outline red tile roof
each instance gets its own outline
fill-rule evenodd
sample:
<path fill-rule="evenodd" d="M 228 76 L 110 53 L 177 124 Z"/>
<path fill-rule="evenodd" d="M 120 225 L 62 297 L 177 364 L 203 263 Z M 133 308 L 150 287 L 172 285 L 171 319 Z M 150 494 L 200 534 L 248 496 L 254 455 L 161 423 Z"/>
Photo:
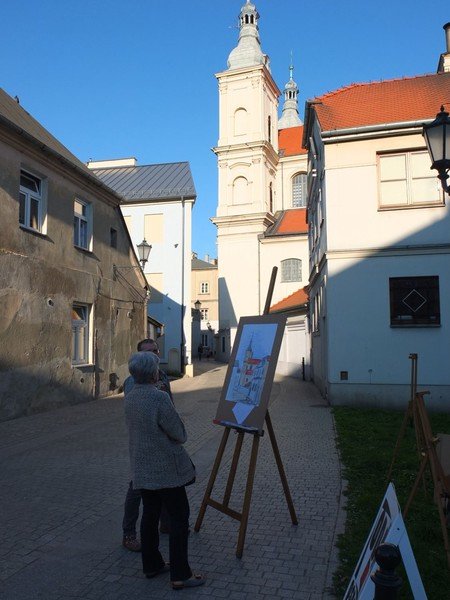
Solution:
<path fill-rule="evenodd" d="M 270 312 L 281 312 L 294 309 L 295 308 L 300 308 L 308 302 L 308 298 L 307 286 L 298 290 L 289 296 L 280 301 L 274 305 L 270 307 Z"/>
<path fill-rule="evenodd" d="M 318 116 L 322 131 L 326 131 L 379 124 L 405 122 L 434 118 L 439 111 L 442 103 L 448 111 L 450 107 L 450 72 L 368 83 L 353 84 L 318 97 L 311 101 Z"/>
<path fill-rule="evenodd" d="M 302 148 L 303 126 L 293 127 L 279 130 L 278 135 L 279 148 L 280 156 L 290 156 L 307 153 L 306 149 Z"/>
<path fill-rule="evenodd" d="M 276 222 L 266 232 L 265 236 L 279 236 L 297 234 L 304 234 L 308 233 L 308 227 L 306 219 L 306 208 L 298 208 L 296 209 L 291 209 L 280 212 Z"/>

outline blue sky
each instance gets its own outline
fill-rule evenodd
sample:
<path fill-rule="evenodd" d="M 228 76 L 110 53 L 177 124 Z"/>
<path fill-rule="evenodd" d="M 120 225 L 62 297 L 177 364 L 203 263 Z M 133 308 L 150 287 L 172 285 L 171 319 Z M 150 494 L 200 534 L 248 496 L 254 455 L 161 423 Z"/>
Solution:
<path fill-rule="evenodd" d="M 0 38 L 0 86 L 12 96 L 18 95 L 22 106 L 82 160 L 135 156 L 140 164 L 158 163 L 188 160 L 191 165 L 198 196 L 194 210 L 192 247 L 202 259 L 205 253 L 216 256 L 215 228 L 208 219 L 215 214 L 217 199 L 217 164 L 211 149 L 218 139 L 218 97 L 215 73 L 225 69 L 228 55 L 237 42 L 237 19 L 243 0 L 6 0 L 0 3 L 2 31 Z M 302 114 L 305 100 L 348 84 L 435 72 L 440 53 L 445 51 L 445 37 L 442 26 L 450 20 L 450 6 L 441 0 L 381 0 L 375 3 L 352 0 L 254 0 L 261 16 L 259 24 L 263 51 L 270 56 L 273 76 L 281 90 L 287 80 L 291 49 L 295 66 L 294 77 L 300 88 L 300 106 Z"/>

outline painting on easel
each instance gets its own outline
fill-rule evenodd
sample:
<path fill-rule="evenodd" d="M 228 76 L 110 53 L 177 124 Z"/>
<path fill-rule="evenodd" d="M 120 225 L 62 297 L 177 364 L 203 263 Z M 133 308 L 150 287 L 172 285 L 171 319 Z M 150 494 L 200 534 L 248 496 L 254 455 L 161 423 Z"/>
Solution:
<path fill-rule="evenodd" d="M 225 426 L 241 428 L 251 432 L 257 432 L 262 433 L 264 421 L 286 321 L 286 317 L 281 315 L 263 315 L 265 316 L 245 317 L 240 319 L 239 325 L 216 416 L 214 422 Z"/>

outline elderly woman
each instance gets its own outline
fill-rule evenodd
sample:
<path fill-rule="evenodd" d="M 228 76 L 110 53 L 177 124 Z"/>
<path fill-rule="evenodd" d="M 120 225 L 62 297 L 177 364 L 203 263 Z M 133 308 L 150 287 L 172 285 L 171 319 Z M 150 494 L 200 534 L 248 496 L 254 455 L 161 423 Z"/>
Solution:
<path fill-rule="evenodd" d="M 195 469 L 183 445 L 187 437 L 183 423 L 167 393 L 159 390 L 155 385 L 158 380 L 159 359 L 153 352 L 140 352 L 132 355 L 129 361 L 129 370 L 135 381 L 134 388 L 125 396 L 125 412 L 129 435 L 129 443 L 132 479 L 134 488 L 142 490 L 143 512 L 141 523 L 141 537 L 143 570 L 146 577 L 151 578 L 169 570 L 169 564 L 165 563 L 159 550 L 159 538 L 158 525 L 162 503 L 166 507 L 170 520 L 169 549 L 171 585 L 173 589 L 180 589 L 202 585 L 205 581 L 205 576 L 193 574 L 188 561 L 189 506 L 185 486 L 195 480 Z"/>

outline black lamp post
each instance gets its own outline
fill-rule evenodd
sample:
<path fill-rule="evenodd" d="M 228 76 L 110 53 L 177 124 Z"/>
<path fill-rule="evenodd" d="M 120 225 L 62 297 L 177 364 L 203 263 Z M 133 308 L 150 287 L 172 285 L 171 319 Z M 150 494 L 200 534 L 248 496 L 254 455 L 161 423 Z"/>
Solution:
<path fill-rule="evenodd" d="M 435 120 L 431 124 L 424 125 L 423 132 L 432 163 L 431 168 L 438 171 L 437 177 L 441 180 L 442 188 L 447 194 L 450 193 L 450 186 L 446 183 L 449 177 L 450 161 L 450 124 L 449 113 L 444 110 L 444 106 L 441 106 L 441 110 L 437 115 Z"/>
<path fill-rule="evenodd" d="M 142 266 L 142 269 L 144 269 L 145 265 L 148 260 L 150 252 L 152 248 L 152 246 L 144 239 L 137 247 L 138 250 L 139 260 Z"/>
<path fill-rule="evenodd" d="M 195 310 L 199 311 L 201 306 L 201 301 L 197 300 L 194 304 Z"/>

